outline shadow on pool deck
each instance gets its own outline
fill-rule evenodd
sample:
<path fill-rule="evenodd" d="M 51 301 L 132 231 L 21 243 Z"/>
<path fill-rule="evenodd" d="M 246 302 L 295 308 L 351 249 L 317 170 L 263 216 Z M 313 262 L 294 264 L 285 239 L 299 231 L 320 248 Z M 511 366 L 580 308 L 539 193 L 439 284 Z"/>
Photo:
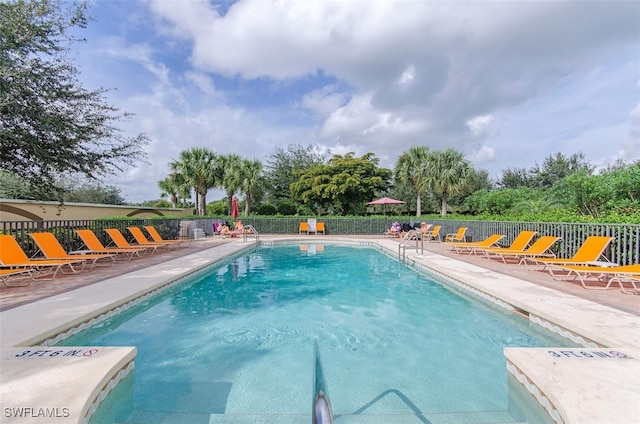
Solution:
<path fill-rule="evenodd" d="M 25 287 L 0 287 L 0 311 L 8 309 L 104 280 L 148 267 L 232 241 L 218 237 L 212 237 L 193 241 L 190 247 L 160 252 L 154 255 L 134 259 L 130 261 L 119 261 L 112 266 L 103 266 L 75 274 L 61 274 L 52 280 L 37 280 Z M 578 281 L 567 280 L 559 281 L 552 278 L 548 272 L 538 270 L 542 267 L 527 266 L 514 264 L 505 265 L 501 262 L 474 255 L 456 254 L 445 243 L 429 242 L 424 244 L 424 249 L 436 253 L 521 279 L 532 283 L 551 288 L 636 315 L 640 315 L 640 296 L 622 293 L 617 286 L 608 290 L 585 290 Z M 309 240 L 319 241 L 323 240 L 332 240 L 333 236 L 309 236 Z M 261 235 L 262 239 L 276 239 L 293 236 L 279 236 Z M 380 239 L 380 236 L 360 236 L 356 238 L 373 240 Z M 346 237 L 342 236 L 337 238 L 343 239 Z"/>

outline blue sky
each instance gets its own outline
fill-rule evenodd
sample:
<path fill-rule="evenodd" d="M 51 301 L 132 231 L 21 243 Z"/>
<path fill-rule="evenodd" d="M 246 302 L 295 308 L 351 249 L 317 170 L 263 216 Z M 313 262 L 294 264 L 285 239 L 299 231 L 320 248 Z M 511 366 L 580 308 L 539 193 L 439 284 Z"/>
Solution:
<path fill-rule="evenodd" d="M 476 168 L 485 169 L 496 179 L 506 168 L 530 168 L 552 154 L 583 152 L 591 163 L 602 167 L 620 158 L 630 163 L 640 158 L 640 1 L 522 1 L 246 0 L 221 2 L 201 0 L 94 0 L 88 14 L 94 19 L 82 34 L 88 41 L 73 46 L 73 55 L 86 88 L 109 88 L 108 102 L 135 116 L 121 127 L 129 134 L 145 133 L 152 141 L 148 148 L 148 161 L 108 181 L 119 188 L 127 201 L 135 202 L 160 198 L 156 182 L 168 175 L 170 162 L 190 147 L 207 147 L 221 154 L 234 153 L 264 162 L 278 149 L 294 144 L 313 145 L 328 153 L 375 153 L 382 166 L 392 168 L 400 154 L 415 145 L 425 145 L 436 151 L 449 147 L 461 150 Z M 211 191 L 207 201 L 222 198 L 222 193 Z"/>

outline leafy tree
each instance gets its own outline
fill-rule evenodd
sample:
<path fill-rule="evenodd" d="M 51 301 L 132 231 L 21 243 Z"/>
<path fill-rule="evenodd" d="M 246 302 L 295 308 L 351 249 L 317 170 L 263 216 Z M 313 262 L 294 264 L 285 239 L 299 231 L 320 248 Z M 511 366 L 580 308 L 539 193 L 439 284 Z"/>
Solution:
<path fill-rule="evenodd" d="M 221 155 L 218 160 L 218 166 L 216 172 L 220 177 L 219 181 L 221 185 L 225 190 L 227 196 L 228 206 L 228 215 L 231 215 L 232 203 L 233 195 L 241 188 L 242 180 L 242 159 L 238 154 Z"/>
<path fill-rule="evenodd" d="M 536 214 L 541 215 L 549 212 L 553 210 L 562 209 L 563 205 L 549 196 L 533 195 L 533 197 L 524 198 L 516 203 L 508 212 L 512 214 Z M 523 187 L 518 190 L 531 190 L 533 193 L 538 191 L 534 189 L 528 189 Z"/>
<path fill-rule="evenodd" d="M 615 162 L 611 164 L 607 164 L 607 165 L 606 169 L 604 169 L 603 173 L 609 173 L 626 169 L 629 165 L 622 159 L 618 158 Z"/>
<path fill-rule="evenodd" d="M 276 206 L 273 205 L 268 203 L 263 203 L 257 207 L 257 214 L 262 215 L 266 215 L 270 216 L 275 215 L 277 214 L 277 210 Z"/>
<path fill-rule="evenodd" d="M 472 168 L 468 160 L 464 158 L 463 154 L 450 148 L 443 151 L 434 151 L 429 156 L 429 162 L 426 173 L 426 185 L 441 199 L 441 216 L 446 216 L 448 206 L 447 204 L 449 196 L 454 195 L 461 191 L 467 184 Z"/>
<path fill-rule="evenodd" d="M 159 181 L 158 185 L 161 190 L 161 198 L 169 197 L 173 208 L 177 208 L 180 203 L 184 204 L 191 196 L 191 188 L 180 173 L 172 172 L 164 179 Z"/>
<path fill-rule="evenodd" d="M 508 168 L 502 172 L 502 174 L 497 183 L 499 187 L 507 189 L 513 189 L 521 187 L 530 187 L 532 184 L 531 180 L 531 176 L 528 170 L 524 168 Z"/>
<path fill-rule="evenodd" d="M 289 145 L 287 150 L 279 148 L 268 159 L 265 167 L 268 184 L 272 189 L 269 193 L 269 200 L 275 203 L 280 200 L 287 199 L 295 201 L 291 196 L 290 185 L 298 180 L 296 173 L 310 169 L 312 166 L 324 163 L 324 156 L 316 151 L 315 147 L 311 145 L 305 147 L 299 145 Z"/>
<path fill-rule="evenodd" d="M 206 209 L 207 215 L 214 216 L 223 216 L 228 215 L 227 204 L 227 200 L 228 199 L 224 198 L 217 201 L 212 202 L 208 203 Z"/>
<path fill-rule="evenodd" d="M 634 162 L 634 164 L 620 168 L 604 174 L 604 184 L 613 187 L 614 195 L 613 201 L 621 201 L 625 199 L 628 199 L 632 201 L 640 201 L 640 161 Z"/>
<path fill-rule="evenodd" d="M 531 171 L 532 186 L 539 188 L 551 188 L 555 183 L 572 174 L 581 171 L 589 175 L 593 173 L 593 167 L 585 158 L 584 154 L 580 152 L 572 155 L 568 157 L 559 152 L 555 156 L 551 155 L 544 159 L 542 167 L 537 165 Z"/>
<path fill-rule="evenodd" d="M 488 191 L 493 189 L 493 185 L 489 177 L 488 170 L 471 168 L 466 183 L 456 195 L 452 195 L 449 200 L 449 204 L 458 206 L 458 212 L 470 212 L 465 209 L 465 200 L 467 197 L 480 190 L 486 190 Z"/>
<path fill-rule="evenodd" d="M 274 215 L 277 211 L 278 214 L 287 216 L 290 215 L 295 215 L 297 211 L 295 203 L 290 200 L 287 199 L 283 199 L 277 203 L 274 211 Z"/>
<path fill-rule="evenodd" d="M 584 170 L 571 174 L 554 185 L 549 191 L 550 195 L 570 208 L 580 215 L 595 218 L 599 218 L 624 208 L 631 211 L 637 208 L 640 198 L 640 162 L 630 166 L 619 166 L 613 167 L 599 175 L 590 175 Z"/>
<path fill-rule="evenodd" d="M 421 208 L 421 198 L 426 190 L 427 174 L 426 168 L 428 164 L 429 154 L 429 149 L 425 146 L 414 146 L 407 151 L 401 154 L 395 167 L 394 174 L 395 180 L 401 183 L 407 183 L 415 190 L 416 198 L 416 216 L 422 215 Z"/>
<path fill-rule="evenodd" d="M 371 199 L 376 192 L 387 189 L 391 171 L 377 166 L 378 160 L 373 153 L 368 153 L 359 158 L 354 157 L 353 152 L 345 155 L 334 155 L 327 164 L 316 165 L 306 171 L 300 173 L 299 180 L 291 185 L 292 194 L 300 199 L 306 204 L 313 204 L 326 209 L 334 209 L 343 215 L 347 215 L 358 210 L 363 211 L 365 203 Z"/>
<path fill-rule="evenodd" d="M 471 213 L 475 215 L 501 215 L 508 214 L 514 207 L 527 201 L 539 198 L 541 195 L 540 191 L 526 187 L 520 187 L 513 189 L 503 189 L 491 190 L 481 189 L 471 195 L 465 199 L 465 204 Z"/>
<path fill-rule="evenodd" d="M 126 203 L 120 192 L 120 189 L 114 186 L 106 186 L 94 181 L 87 181 L 76 187 L 65 190 L 64 197 L 65 202 L 100 204 L 117 205 L 123 205 Z"/>
<path fill-rule="evenodd" d="M 386 191 L 377 193 L 373 198 L 389 197 L 407 202 L 405 204 L 393 205 L 388 205 L 384 210 L 387 215 L 410 214 L 417 211 L 416 196 L 415 190 L 411 184 L 394 180 L 393 185 Z M 421 214 L 432 213 L 439 211 L 440 203 L 431 192 L 427 190 L 420 198 L 421 206 Z"/>
<path fill-rule="evenodd" d="M 206 215 L 206 196 L 209 189 L 214 187 L 219 183 L 217 170 L 218 166 L 217 162 L 218 156 L 213 152 L 206 148 L 193 148 L 181 152 L 178 160 L 174 160 L 171 164 L 172 171 L 180 174 L 186 183 L 197 192 L 196 215 Z"/>
<path fill-rule="evenodd" d="M 137 205 L 145 207 L 162 208 L 169 208 L 173 207 L 171 203 L 166 200 L 162 199 L 158 199 L 154 200 L 147 200 L 142 202 Z"/>
<path fill-rule="evenodd" d="M 557 182 L 549 191 L 558 200 L 576 211 L 579 215 L 590 216 L 597 219 L 604 212 L 608 199 L 613 197 L 613 192 L 612 187 L 601 184 L 602 178 L 599 176 L 589 175 L 583 170 L 570 175 Z"/>
<path fill-rule="evenodd" d="M 465 189 L 466 192 L 471 193 L 481 189 L 493 190 L 494 186 L 489 177 L 488 171 L 484 169 L 479 169 L 471 168 L 469 175 L 467 179 L 467 183 Z"/>
<path fill-rule="evenodd" d="M 121 194 L 121 190 L 117 187 L 103 184 L 101 182 L 84 178 L 83 175 L 72 174 L 72 175 L 65 174 L 56 179 L 54 183 L 57 189 L 55 192 L 47 191 L 40 187 L 34 188 L 13 174 L 13 178 L 17 178 L 31 194 L 31 198 L 44 201 L 52 201 L 56 200 L 66 202 L 98 204 L 121 205 L 126 203 Z M 0 180 L 0 187 L 4 187 L 4 182 Z"/>
<path fill-rule="evenodd" d="M 241 170 L 240 172 L 241 176 L 240 187 L 245 196 L 245 215 L 249 216 L 250 212 L 252 199 L 261 193 L 263 185 L 262 166 L 261 162 L 254 160 L 248 160 L 246 159 L 241 161 Z"/>
<path fill-rule="evenodd" d="M 28 183 L 22 178 L 15 174 L 4 171 L 0 169 L 0 198 L 9 199 L 33 199 L 32 195 L 33 193 Z"/>
<path fill-rule="evenodd" d="M 69 34 L 71 28 L 85 28 L 87 24 L 87 3 L 69 5 L 59 0 L 16 0 L 0 3 L 0 168 L 24 178 L 34 188 L 40 187 L 44 191 L 60 192 L 61 188 L 55 184 L 56 177 L 65 172 L 78 173 L 92 179 L 122 171 L 124 165 L 135 165 L 145 158 L 144 145 L 148 144 L 148 138 L 142 134 L 132 138 L 125 137 L 117 126 L 119 122 L 129 119 L 130 115 L 106 103 L 104 96 L 106 89 L 88 90 L 79 83 L 78 71 L 69 58 L 70 45 L 78 40 Z"/>

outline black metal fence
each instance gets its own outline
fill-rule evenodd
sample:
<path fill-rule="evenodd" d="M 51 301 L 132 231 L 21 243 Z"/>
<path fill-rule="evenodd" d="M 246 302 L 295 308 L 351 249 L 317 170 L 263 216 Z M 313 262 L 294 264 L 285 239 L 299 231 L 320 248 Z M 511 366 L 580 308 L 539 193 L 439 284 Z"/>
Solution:
<path fill-rule="evenodd" d="M 631 224 L 556 223 L 459 220 L 445 220 L 429 219 L 428 223 L 442 226 L 441 234 L 455 233 L 460 226 L 468 227 L 467 234 L 469 240 L 479 241 L 494 233 L 504 234 L 503 245 L 509 245 L 521 230 L 535 230 L 540 235 L 558 236 L 562 240 L 553 247 L 557 255 L 563 257 L 571 257 L 589 235 L 595 235 L 615 237 L 605 254 L 610 261 L 624 265 L 636 263 L 640 263 L 640 225 Z M 192 236 L 194 228 L 201 229 L 206 236 L 212 234 L 214 221 L 224 221 L 226 217 L 212 218 L 194 218 L 161 218 L 98 220 L 4 221 L 0 221 L 0 228 L 3 234 L 12 234 L 30 255 L 35 254 L 37 250 L 27 233 L 41 231 L 53 232 L 67 251 L 78 250 L 82 245 L 74 230 L 87 228 L 92 229 L 105 245 L 111 241 L 103 230 L 107 228 L 119 228 L 125 236 L 129 236 L 126 226 L 154 225 L 165 239 L 174 239 Z M 382 235 L 394 221 L 416 224 L 423 220 L 407 217 L 316 217 L 317 221 L 325 224 L 326 234 L 341 235 Z M 249 217 L 243 219 L 244 224 L 252 224 L 260 234 L 298 234 L 299 224 L 307 219 L 303 217 Z"/>
<path fill-rule="evenodd" d="M 76 229 L 89 229 L 93 230 L 102 243 L 106 246 L 111 244 L 111 240 L 103 229 L 108 228 L 118 228 L 128 240 L 133 241 L 125 227 L 131 226 L 154 225 L 164 239 L 177 239 L 180 235 L 180 219 L 137 219 L 125 220 L 120 219 L 116 220 L 57 220 L 35 221 L 0 221 L 0 228 L 2 228 L 2 234 L 12 234 L 30 257 L 37 253 L 38 248 L 28 234 L 35 232 L 52 232 L 67 251 L 79 250 L 83 248 L 83 243 L 75 233 Z"/>

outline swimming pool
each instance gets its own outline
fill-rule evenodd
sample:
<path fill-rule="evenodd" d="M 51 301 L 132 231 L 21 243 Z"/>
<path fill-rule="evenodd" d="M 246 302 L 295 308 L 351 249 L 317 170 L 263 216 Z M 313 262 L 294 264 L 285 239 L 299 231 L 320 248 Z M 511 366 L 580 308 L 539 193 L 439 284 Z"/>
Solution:
<path fill-rule="evenodd" d="M 334 415 L 356 422 L 512 422 L 520 419 L 510 407 L 507 374 L 502 349 L 508 346 L 574 346 L 570 343 L 530 324 L 526 320 L 474 300 L 412 270 L 374 249 L 311 244 L 260 248 L 213 268 L 210 274 L 198 277 L 64 341 L 63 345 L 135 345 L 138 350 L 135 374 L 129 377 L 96 414 L 94 422 L 308 422 L 313 384 L 313 342 L 318 340 Z"/>

